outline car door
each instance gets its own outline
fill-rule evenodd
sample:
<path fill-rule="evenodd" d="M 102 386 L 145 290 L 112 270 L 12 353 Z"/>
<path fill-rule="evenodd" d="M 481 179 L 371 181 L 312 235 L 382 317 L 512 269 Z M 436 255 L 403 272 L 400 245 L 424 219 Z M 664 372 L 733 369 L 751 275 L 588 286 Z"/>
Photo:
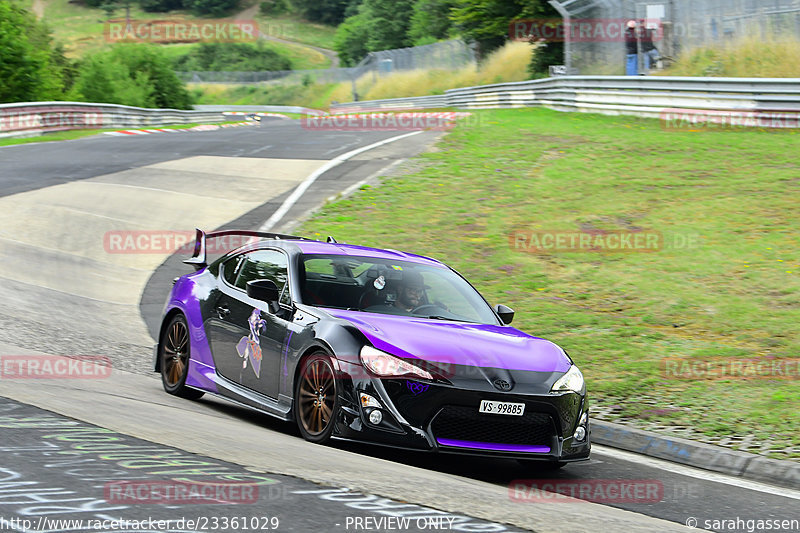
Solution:
<path fill-rule="evenodd" d="M 266 249 L 246 253 L 230 265 L 236 273 L 231 285 L 232 274 L 226 275 L 227 262 L 223 266 L 223 282 L 220 287 L 220 295 L 216 303 L 215 348 L 215 362 L 225 377 L 253 390 L 273 398 L 277 398 L 280 384 L 280 364 L 289 323 L 283 316 L 291 301 L 288 280 L 288 257 L 280 250 Z M 273 281 L 279 289 L 284 306 L 276 313 L 264 302 L 253 300 L 246 295 L 247 281 L 267 278 Z"/>

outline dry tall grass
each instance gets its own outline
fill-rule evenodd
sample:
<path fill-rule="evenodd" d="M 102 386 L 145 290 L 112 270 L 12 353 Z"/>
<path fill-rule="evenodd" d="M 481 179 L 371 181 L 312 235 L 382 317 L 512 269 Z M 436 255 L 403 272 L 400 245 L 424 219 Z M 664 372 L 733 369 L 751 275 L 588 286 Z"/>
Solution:
<path fill-rule="evenodd" d="M 527 69 L 533 50 L 530 44 L 522 42 L 510 42 L 491 54 L 477 69 L 473 66 L 463 68 L 455 71 L 439 70 L 419 70 L 400 72 L 381 77 L 368 74 L 357 81 L 358 94 L 364 99 L 380 99 L 443 94 L 445 90 L 454 88 L 523 80 L 528 79 Z"/>
<path fill-rule="evenodd" d="M 529 79 L 527 69 L 534 49 L 529 43 L 511 42 L 490 55 L 478 68 L 471 66 L 454 71 L 442 70 L 420 70 L 399 72 L 384 76 L 368 73 L 356 81 L 356 88 L 360 100 L 367 100 L 443 94 L 446 89 Z M 303 105 L 319 109 L 327 109 L 331 102 L 349 102 L 353 100 L 352 83 L 346 82 L 333 85 L 312 85 L 300 87 L 273 85 L 242 86 L 219 84 L 191 84 L 199 103 L 297 105 Z"/>
<path fill-rule="evenodd" d="M 800 40 L 795 36 L 780 36 L 764 39 L 752 36 L 722 45 L 698 48 L 688 50 L 679 56 L 673 66 L 659 73 L 659 75 L 676 76 L 754 77 L 800 77 Z"/>

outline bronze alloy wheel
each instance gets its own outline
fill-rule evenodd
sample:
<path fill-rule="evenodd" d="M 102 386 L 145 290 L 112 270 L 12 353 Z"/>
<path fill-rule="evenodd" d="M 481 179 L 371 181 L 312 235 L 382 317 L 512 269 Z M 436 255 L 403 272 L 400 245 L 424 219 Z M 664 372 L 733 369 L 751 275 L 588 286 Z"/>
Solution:
<path fill-rule="evenodd" d="M 296 387 L 295 404 L 295 413 L 298 425 L 303 437 L 310 441 L 320 443 L 326 441 L 332 433 L 336 414 L 338 407 L 336 378 L 329 357 L 322 353 L 316 353 L 305 359 L 302 364 Z"/>
<path fill-rule="evenodd" d="M 196 399 L 202 396 L 203 392 L 185 387 L 185 382 L 188 371 L 190 356 L 189 332 L 185 318 L 181 315 L 175 315 L 164 330 L 159 348 L 161 359 L 161 367 L 162 381 L 164 388 L 168 393 L 191 399 Z"/>

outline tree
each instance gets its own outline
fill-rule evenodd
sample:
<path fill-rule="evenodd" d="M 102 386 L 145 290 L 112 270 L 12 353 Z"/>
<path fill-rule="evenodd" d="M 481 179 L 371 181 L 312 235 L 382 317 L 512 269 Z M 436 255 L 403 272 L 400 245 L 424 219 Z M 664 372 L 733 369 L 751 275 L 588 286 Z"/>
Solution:
<path fill-rule="evenodd" d="M 375 51 L 400 48 L 410 46 L 412 43 L 408 35 L 413 9 L 414 0 L 365 0 L 360 10 L 366 16 L 366 25 L 368 33 L 367 46 L 370 51 Z"/>
<path fill-rule="evenodd" d="M 143 73 L 131 73 L 130 69 L 124 64 L 115 60 L 108 52 L 89 56 L 83 60 L 78 70 L 77 78 L 71 94 L 73 100 L 108 103 L 143 107 L 155 107 L 155 101 L 149 78 Z"/>
<path fill-rule="evenodd" d="M 238 7 L 239 0 L 183 0 L 183 4 L 186 9 L 189 9 L 200 15 L 210 15 L 220 17 L 227 15 L 233 10 Z"/>
<path fill-rule="evenodd" d="M 269 48 L 261 40 L 254 44 L 248 43 L 202 43 L 185 55 L 181 56 L 174 61 L 175 70 L 183 71 L 269 71 L 290 70 L 293 66 L 288 58 Z"/>
<path fill-rule="evenodd" d="M 166 12 L 183 8 L 183 0 L 139 0 L 140 5 L 144 11 L 151 12 Z"/>
<path fill-rule="evenodd" d="M 508 38 L 510 25 L 513 20 L 529 18 L 551 18 L 559 16 L 552 7 L 544 0 L 454 0 L 454 5 L 450 14 L 450 18 L 453 24 L 467 39 L 477 42 L 479 54 L 482 57 L 504 44 Z"/>
<path fill-rule="evenodd" d="M 369 51 L 367 47 L 368 31 L 366 14 L 360 13 L 359 14 L 349 17 L 337 28 L 334 39 L 334 47 L 343 66 L 355 66 Z"/>
<path fill-rule="evenodd" d="M 292 0 L 291 3 L 304 17 L 311 21 L 334 25 L 342 23 L 345 19 L 357 6 L 361 0 Z"/>
<path fill-rule="evenodd" d="M 414 5 L 408 34 L 414 45 L 427 44 L 439 40 L 448 38 L 451 26 L 451 22 L 449 18 L 450 12 L 454 4 L 454 0 L 417 0 Z"/>
<path fill-rule="evenodd" d="M 181 81 L 177 77 L 170 62 L 156 46 L 140 44 L 115 45 L 111 50 L 94 53 L 86 57 L 80 64 L 72 92 L 72 98 L 83 101 L 112 103 L 144 107 L 187 109 L 191 108 L 191 97 Z"/>
<path fill-rule="evenodd" d="M 52 100 L 60 98 L 64 85 L 62 66 L 67 63 L 60 48 L 54 48 L 49 30 L 30 13 L 15 3 L 4 1 L 0 3 L 0 102 L 6 103 L 10 102 Z"/>

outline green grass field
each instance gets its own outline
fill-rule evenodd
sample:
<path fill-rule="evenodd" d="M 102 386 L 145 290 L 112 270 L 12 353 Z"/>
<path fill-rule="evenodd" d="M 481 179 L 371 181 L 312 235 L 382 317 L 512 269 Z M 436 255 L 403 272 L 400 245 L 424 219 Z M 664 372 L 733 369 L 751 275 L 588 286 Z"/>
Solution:
<path fill-rule="evenodd" d="M 757 131 L 664 131 L 657 120 L 560 113 L 543 109 L 477 111 L 411 165 L 411 171 L 325 207 L 299 230 L 303 235 L 333 235 L 340 241 L 406 250 L 442 259 L 464 274 L 493 303 L 504 303 L 516 309 L 515 327 L 560 343 L 583 369 L 592 399 L 619 417 L 698 432 L 713 440 L 720 435 L 749 436 L 771 444 L 772 455 L 799 458 L 800 390 L 796 365 L 793 378 L 695 375 L 687 380 L 665 371 L 665 359 L 704 365 L 743 360 L 797 362 L 800 343 L 800 262 L 799 242 L 800 134 Z M 664 249 L 650 253 L 572 253 L 532 254 L 512 248 L 508 236 L 516 227 L 556 231 L 646 229 L 664 235 Z"/>
<path fill-rule="evenodd" d="M 334 38 L 336 27 L 332 26 L 305 21 L 294 15 L 287 15 L 269 16 L 258 14 L 255 18 L 259 26 L 260 32 L 270 36 L 286 40 L 293 41 L 327 49 L 333 49 Z"/>
<path fill-rule="evenodd" d="M 67 0 L 43 0 L 44 12 L 43 19 L 52 30 L 56 40 L 64 44 L 68 55 L 73 58 L 77 58 L 88 52 L 100 49 L 108 45 L 104 35 L 104 29 L 107 17 L 105 10 L 75 4 Z M 277 19 L 257 17 L 261 32 L 288 40 L 325 47 L 331 45 L 335 28 L 306 22 L 288 15 Z M 330 66 L 330 60 L 321 53 L 301 44 L 285 43 L 269 41 L 266 46 L 291 59 L 294 69 L 309 69 L 326 68 Z M 131 3 L 131 18 L 138 21 L 149 20 L 181 20 L 195 18 L 187 12 L 151 13 L 143 11 L 137 3 Z M 172 57 L 183 54 L 194 45 L 190 44 L 163 45 L 165 50 Z M 116 20 L 123 20 L 125 16 L 125 8 L 117 8 L 112 16 Z M 27 2 L 26 7 L 30 8 L 33 2 Z"/>

